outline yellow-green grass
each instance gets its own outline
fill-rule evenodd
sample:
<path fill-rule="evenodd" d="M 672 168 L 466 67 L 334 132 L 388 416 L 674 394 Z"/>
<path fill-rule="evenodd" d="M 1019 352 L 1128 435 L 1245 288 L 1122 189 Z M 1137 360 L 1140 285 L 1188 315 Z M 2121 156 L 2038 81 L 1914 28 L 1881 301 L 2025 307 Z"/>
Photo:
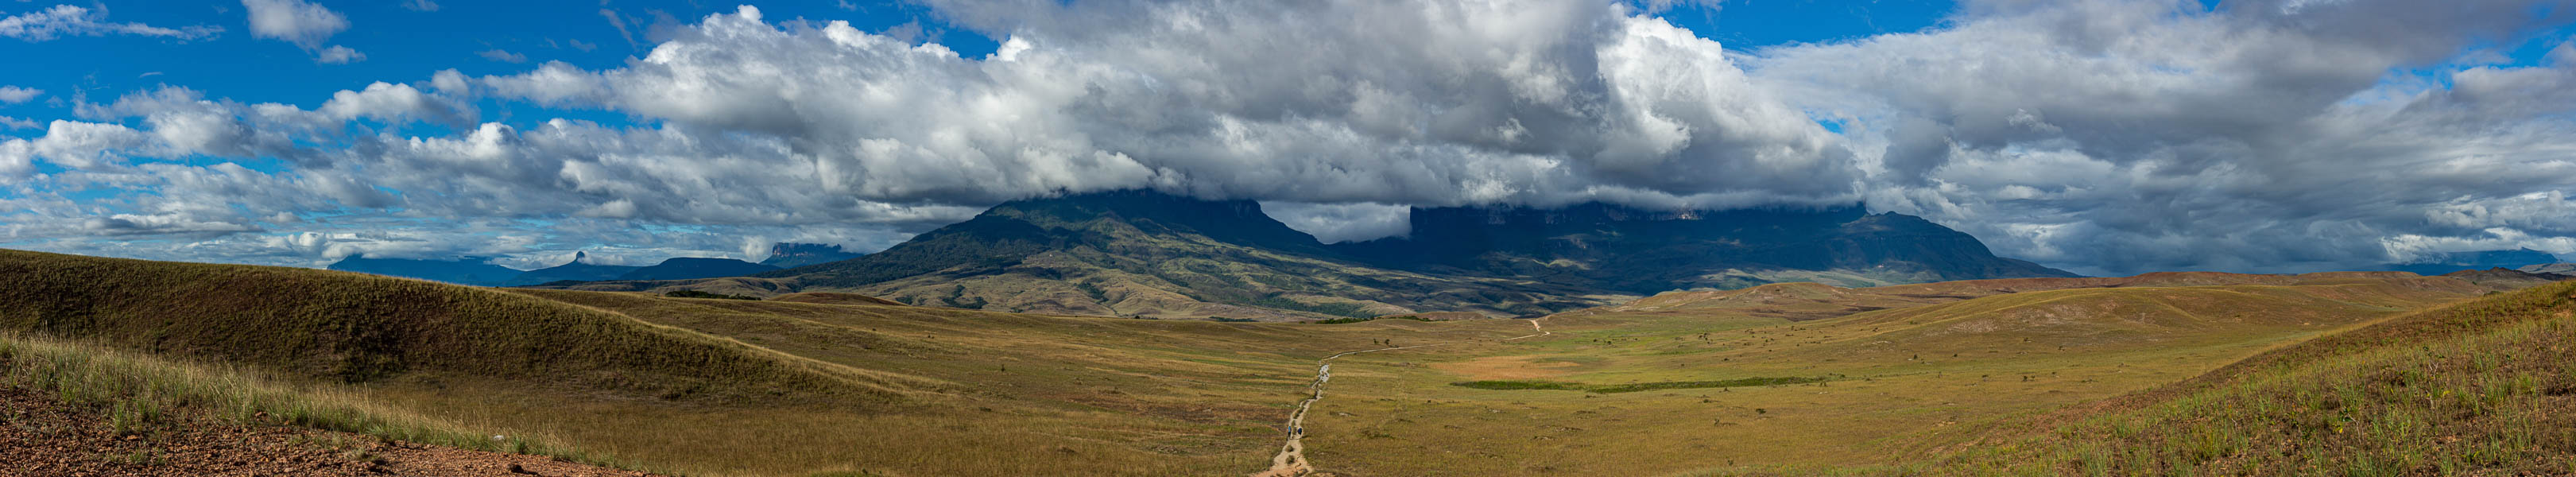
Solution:
<path fill-rule="evenodd" d="M 0 284 L 21 293 L 0 297 L 0 327 L 37 340 L 78 340 L 84 353 L 231 366 L 229 373 L 260 376 L 279 392 L 369 406 L 379 415 L 422 419 L 419 429 L 543 437 L 544 450 L 661 471 L 705 475 L 1238 475 L 1266 468 L 1282 437 L 1279 425 L 1314 376 L 1314 360 L 1340 351 L 1435 343 L 1455 344 L 1344 356 L 1306 425 L 1307 454 L 1320 469 L 1358 475 L 1648 475 L 1662 473 L 1906 473 L 1995 467 L 2057 473 L 2049 459 L 2079 454 L 1960 454 L 1961 446 L 2026 436 L 2032 418 L 2065 427 L 2068 407 L 2168 385 L 2269 350 L 2304 350 L 2359 334 L 2334 334 L 2488 290 L 2454 279 L 2348 274 L 2285 277 L 2185 274 L 2065 281 L 1987 281 L 1861 289 L 1771 287 L 1813 309 L 1781 314 L 1770 304 L 1665 298 L 1655 309 L 1609 307 L 1546 318 L 1549 335 L 1499 343 L 1529 333 L 1529 322 L 1384 320 L 1326 325 L 1064 317 L 883 304 L 847 296 L 799 302 L 677 298 L 638 293 L 470 288 L 326 271 L 150 262 L 0 251 Z M 1452 384 L 1475 381 L 1564 383 L 1560 389 L 1480 389 Z M 1881 308 L 1815 321 L 1816 310 Z M 1796 383 L 1747 381 L 1790 377 L 1822 379 Z M 2337 338 L 2284 349 L 2318 335 Z"/>
<path fill-rule="evenodd" d="M 297 384 L 292 380 L 266 377 L 262 371 L 237 366 L 181 362 L 132 353 L 108 347 L 0 332 L 0 385 L 36 390 L 66 404 L 98 407 L 118 432 L 146 433 L 196 417 L 249 424 L 284 424 L 359 433 L 392 439 L 490 451 L 549 455 L 588 463 L 638 468 L 646 467 L 556 445 L 507 427 L 471 427 L 382 404 L 352 389 L 333 384 Z"/>
<path fill-rule="evenodd" d="M 2576 282 L 2561 282 L 2420 312 L 2257 356 L 2189 381 L 2050 416 L 2041 432 L 2013 433 L 1947 449 L 1920 465 L 1849 472 L 1953 475 L 2576 475 L 2576 305 Z"/>
<path fill-rule="evenodd" d="M 1831 469 L 1896 463 L 1905 452 L 1982 436 L 2002 423 L 2181 380 L 2273 348 L 2483 291 L 2447 283 L 2350 277 L 2307 284 L 2097 288 L 2028 292 L 1796 322 L 1739 309 L 1709 309 L 1698 313 L 1597 311 L 1556 315 L 1546 322 L 1555 335 L 1522 341 L 1348 356 L 1336 365 L 1332 397 L 1317 406 L 1308 423 L 1307 453 L 1321 469 L 1360 475 L 1642 475 L 1720 469 Z M 1687 385 L 1700 382 L 1795 376 L 1829 377 L 1823 382 L 1769 386 L 1667 389 L 1607 394 L 1583 390 Z M 1451 383 L 1483 379 L 1478 373 L 1517 374 L 1513 379 L 1570 383 L 1575 390 L 1465 388 Z"/>
<path fill-rule="evenodd" d="M 677 298 L 628 293 L 480 289 L 328 271 L 139 261 L 0 251 L 0 283 L 17 293 L 0 296 L 0 329 L 88 343 L 99 350 L 193 362 L 217 362 L 270 374 L 292 389 L 346 389 L 350 400 L 471 429 L 544 436 L 559 448 L 655 470 L 704 475 L 803 475 L 844 472 L 884 475 L 1200 475 L 1244 473 L 1264 467 L 1283 420 L 1321 356 L 1389 339 L 1402 344 L 1526 335 L 1526 323 L 1499 321 L 1443 323 L 1397 320 L 1340 325 L 1225 323 L 1039 316 L 938 308 Z"/>

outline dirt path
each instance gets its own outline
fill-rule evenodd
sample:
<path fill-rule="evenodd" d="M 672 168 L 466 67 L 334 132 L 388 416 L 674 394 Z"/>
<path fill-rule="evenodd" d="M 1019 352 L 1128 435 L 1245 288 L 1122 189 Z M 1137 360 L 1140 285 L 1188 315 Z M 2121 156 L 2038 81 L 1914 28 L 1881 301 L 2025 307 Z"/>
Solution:
<path fill-rule="evenodd" d="M 1288 435 L 1281 451 L 1275 456 L 1270 469 L 1251 475 L 1255 477 L 1293 477 L 1307 475 L 1315 470 L 1304 456 L 1302 423 L 1313 404 L 1323 398 L 1324 385 L 1329 381 L 1332 360 L 1348 355 L 1373 352 L 1458 344 L 1472 341 L 1450 342 L 1349 351 L 1338 353 L 1318 360 L 1318 369 L 1316 377 L 1310 384 L 1310 395 L 1300 402 L 1287 421 Z M 1540 325 L 1544 317 L 1530 320 L 1535 334 L 1502 339 L 1497 341 L 1509 341 L 1553 334 Z"/>

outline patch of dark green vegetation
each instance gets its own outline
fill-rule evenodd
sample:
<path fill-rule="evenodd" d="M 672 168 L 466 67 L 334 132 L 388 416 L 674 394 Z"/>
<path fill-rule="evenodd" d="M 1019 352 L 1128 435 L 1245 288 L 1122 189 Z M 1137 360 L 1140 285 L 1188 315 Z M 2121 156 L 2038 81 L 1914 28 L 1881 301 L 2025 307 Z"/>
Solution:
<path fill-rule="evenodd" d="M 1524 380 L 1487 380 L 1483 381 L 1454 382 L 1450 384 L 1456 386 L 1480 389 L 1505 390 L 1571 390 L 1580 391 L 1589 390 L 1584 385 L 1576 383 Z"/>
<path fill-rule="evenodd" d="M 1319 324 L 1340 324 L 1355 323 L 1371 321 L 1383 318 L 1396 319 L 1409 319 L 1417 321 L 1432 321 L 1428 319 L 1414 315 L 1403 315 L 1405 316 L 1381 317 L 1376 316 L 1366 317 L 1361 317 L 1339 318 L 1315 321 L 1310 323 Z"/>
<path fill-rule="evenodd" d="M 1268 308 L 1309 312 L 1328 315 L 1343 316 L 1362 321 L 1375 318 L 1372 314 L 1364 310 L 1364 305 L 1353 302 L 1345 302 L 1310 304 L 1275 295 L 1250 300 L 1246 305 Z"/>
<path fill-rule="evenodd" d="M 1525 380 L 1498 380 L 1455 382 L 1450 385 L 1480 389 L 1505 390 L 1568 390 L 1607 394 L 1657 390 L 1717 388 L 1806 384 L 1827 381 L 1827 377 L 1758 377 L 1727 380 L 1675 381 L 1602 385 L 1549 381 Z"/>
<path fill-rule="evenodd" d="M 663 293 L 664 297 L 681 298 L 721 299 L 740 300 L 760 300 L 760 297 L 723 294 L 692 290 L 677 290 Z"/>
<path fill-rule="evenodd" d="M 1212 316 L 1208 318 L 1213 321 L 1222 322 L 1238 323 L 1245 322 L 1254 322 L 1258 320 L 1246 318 L 1232 318 Z"/>

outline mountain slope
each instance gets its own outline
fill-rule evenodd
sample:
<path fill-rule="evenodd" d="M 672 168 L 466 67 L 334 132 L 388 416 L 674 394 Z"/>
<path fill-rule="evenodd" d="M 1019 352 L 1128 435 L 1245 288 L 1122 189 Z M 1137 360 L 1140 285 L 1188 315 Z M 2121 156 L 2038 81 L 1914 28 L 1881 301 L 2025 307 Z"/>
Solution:
<path fill-rule="evenodd" d="M 574 259 L 562 265 L 526 271 L 508 280 L 505 284 L 511 286 L 535 285 L 563 281 L 595 281 L 616 280 L 643 267 L 632 266 L 600 265 L 588 263 L 586 252 L 576 252 Z"/>
<path fill-rule="evenodd" d="M 846 251 L 839 246 L 823 244 L 780 242 L 774 243 L 769 256 L 758 263 L 762 265 L 780 268 L 791 268 L 851 259 L 865 254 Z"/>
<path fill-rule="evenodd" d="M 170 263 L 0 250 L 0 299 L 0 330 L 101 343 L 121 348 L 277 370 L 290 375 L 352 383 L 374 382 L 418 373 L 506 380 L 531 379 L 605 392 L 651 395 L 675 389 L 771 389 L 889 399 L 913 385 L 875 377 L 820 370 L 747 350 L 739 344 L 641 323 L 626 317 L 508 292 L 340 272 L 270 267 Z"/>
<path fill-rule="evenodd" d="M 766 273 L 758 277 L 782 280 L 798 291 L 850 291 L 914 304 L 1060 314 L 1192 318 L 1216 317 L 1271 320 L 1296 320 L 1438 311 L 1473 311 L 1500 316 L 1546 313 L 1605 303 L 1608 295 L 1583 289 L 1506 279 L 1461 277 L 1378 269 L 1339 259 L 1310 236 L 1271 219 L 1252 201 L 1208 201 L 1148 192 L 1114 192 L 1016 201 L 997 206 L 972 219 L 925 233 L 895 247 L 854 259 Z"/>
<path fill-rule="evenodd" d="M 2392 264 L 2385 266 L 2390 270 L 2411 272 L 2427 276 L 2434 276 L 2463 271 L 2472 271 L 2493 268 L 2517 269 L 2522 267 L 2543 265 L 2559 262 L 2557 257 L 2549 253 L 2525 248 L 2525 249 L 2458 252 L 2438 254 L 2416 262 L 2403 264 Z"/>
<path fill-rule="evenodd" d="M 2190 380 L 2052 416 L 2054 423 L 2037 431 L 2006 429 L 1997 438 L 1962 446 L 1978 449 L 1946 453 L 1936 464 L 1886 473 L 1916 475 L 2060 474 L 2065 475 L 2229 475 L 2332 471 L 2348 475 L 2565 475 L 2576 466 L 2576 416 L 2567 412 L 2576 400 L 2576 326 L 2576 282 L 2559 282 L 2422 311 L 2258 355 Z"/>
<path fill-rule="evenodd" d="M 1421 322 L 1328 326 L 1056 317 L 882 304 L 859 296 L 808 294 L 781 301 L 673 298 L 631 293 L 479 288 L 324 270 L 161 262 L 0 251 L 0 357 L 0 387 L 85 397 L 109 408 L 119 425 L 179 407 L 403 439 L 456 435 L 510 452 L 545 443 L 578 460 L 695 475 L 1213 475 L 1240 473 L 1275 449 L 1276 398 L 1296 393 L 1315 356 L 1362 347 L 1394 330 L 1422 340 L 1469 341 L 1514 336 L 1525 324 L 1476 320 L 1431 329 Z M 203 453 L 167 452 L 143 456 L 193 460 Z"/>
<path fill-rule="evenodd" d="M 629 271 L 617 277 L 618 280 L 676 280 L 719 277 L 742 276 L 777 270 L 777 267 L 724 258 L 707 258 L 678 257 L 668 259 L 658 264 Z"/>
<path fill-rule="evenodd" d="M 1335 245 L 1334 249 L 1375 264 L 1399 268 L 1501 276 L 1523 276 L 1563 285 L 1637 293 L 1696 288 L 1740 288 L 1772 282 L 1815 281 L 1851 286 L 2015 277 L 2071 277 L 2075 275 L 2019 260 L 1997 257 L 1975 238 L 1916 217 L 1897 214 L 1866 214 L 1856 207 L 1820 210 L 1653 211 L 1589 202 L 1554 210 L 1513 207 L 1414 208 L 1411 236 Z"/>
<path fill-rule="evenodd" d="M 428 280 L 467 285 L 487 286 L 500 285 L 521 274 L 521 271 L 490 264 L 473 258 L 450 260 L 397 259 L 369 258 L 361 255 L 347 257 L 327 267 L 331 270 L 357 272 Z"/>

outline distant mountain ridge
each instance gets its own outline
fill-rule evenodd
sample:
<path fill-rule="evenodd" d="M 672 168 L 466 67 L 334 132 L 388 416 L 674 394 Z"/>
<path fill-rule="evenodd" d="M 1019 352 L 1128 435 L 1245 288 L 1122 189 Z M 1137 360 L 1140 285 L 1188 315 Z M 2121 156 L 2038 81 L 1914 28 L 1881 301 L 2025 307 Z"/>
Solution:
<path fill-rule="evenodd" d="M 1120 191 L 1018 200 L 996 206 L 971 219 L 927 232 L 892 248 L 857 258 L 718 280 L 596 283 L 568 286 L 588 290 L 692 290 L 752 295 L 823 291 L 862 293 L 912 304 L 1055 314 L 1189 318 L 1217 317 L 1289 320 L 1455 311 L 1505 316 L 1551 313 L 1675 289 L 1745 287 L 1782 281 L 1819 281 L 1848 287 L 1961 279 L 2076 276 L 2027 262 L 1995 256 L 1973 237 L 1912 216 L 1867 213 L 1856 207 L 1817 210 L 1655 211 L 1599 203 L 1552 209 L 1513 207 L 1416 209 L 1412 236 L 1329 246 L 1268 216 L 1256 201 L 1206 200 L 1148 191 Z"/>
<path fill-rule="evenodd" d="M 769 256 L 757 263 L 776 268 L 791 268 L 850 259 L 864 255 L 864 253 L 850 252 L 837 245 L 806 243 L 779 242 L 772 245 Z"/>
<path fill-rule="evenodd" d="M 732 259 L 681 257 L 671 258 L 650 267 L 590 264 L 586 252 L 576 252 L 573 260 L 558 266 L 522 271 L 485 263 L 480 259 L 435 260 L 415 259 L 382 259 L 352 256 L 330 265 L 329 269 L 436 281 L 455 284 L 482 286 L 523 286 L 568 281 L 643 280 L 679 280 L 749 275 L 779 269 L 775 267 Z"/>
<path fill-rule="evenodd" d="M 2520 249 L 2444 253 L 2412 263 L 2385 265 L 2386 269 L 2390 270 L 2411 272 L 2427 276 L 2435 276 L 2462 271 L 2483 270 L 2493 268 L 2518 269 L 2556 263 L 2560 261 L 2555 255 L 2540 251 L 2524 248 Z M 2537 272 L 2542 270 L 2523 270 Z"/>
<path fill-rule="evenodd" d="M 1152 192 L 1126 191 L 1021 200 L 998 205 L 971 219 L 927 232 L 886 250 L 853 259 L 759 274 L 789 289 L 801 291 L 849 291 L 916 304 L 1059 314 L 1192 318 L 1219 317 L 1285 320 L 1370 316 L 1428 311 L 1469 310 L 1499 316 L 1547 313 L 1601 304 L 1614 297 L 1579 289 L 1545 286 L 1509 278 L 1441 276 L 1380 269 L 1340 259 L 1311 236 L 1272 219 L 1253 200 L 1211 201 Z"/>
<path fill-rule="evenodd" d="M 455 284 L 476 285 L 494 285 L 505 282 L 521 274 L 521 271 L 487 263 L 485 259 L 472 257 L 447 260 L 382 258 L 371 258 L 361 254 L 347 257 L 326 267 L 331 270 L 356 272 L 421 279 Z"/>
<path fill-rule="evenodd" d="M 1449 207 L 1412 209 L 1410 236 L 1334 245 L 1332 249 L 1371 263 L 1402 268 L 1476 274 L 1523 276 L 1552 283 L 1644 294 L 1692 288 L 1740 288 L 1782 281 L 1818 281 L 1847 287 L 1974 279 L 2078 276 L 2032 263 L 1995 256 L 1976 238 L 1916 217 L 1891 213 L 1870 215 L 1857 206 L 1808 210 L 1648 210 L 1603 203 L 1585 203 L 1557 209 L 1518 207 Z"/>

